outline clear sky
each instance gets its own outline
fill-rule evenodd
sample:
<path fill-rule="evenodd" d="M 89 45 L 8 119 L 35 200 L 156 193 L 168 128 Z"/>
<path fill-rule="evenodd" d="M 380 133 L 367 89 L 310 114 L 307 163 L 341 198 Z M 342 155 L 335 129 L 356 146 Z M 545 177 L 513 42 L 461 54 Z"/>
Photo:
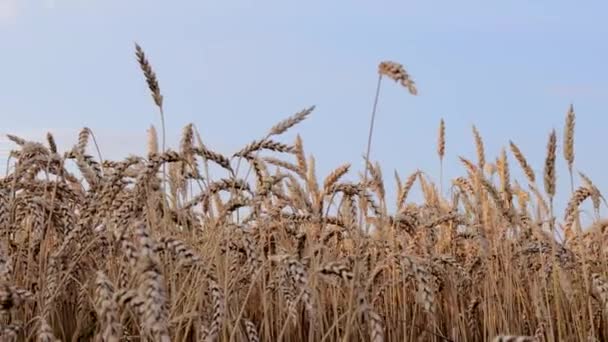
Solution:
<path fill-rule="evenodd" d="M 414 97 L 393 83 L 385 82 L 380 100 L 372 157 L 383 165 L 385 179 L 392 183 L 394 169 L 404 177 L 418 167 L 438 178 L 436 147 L 438 122 L 444 117 L 447 127 L 446 178 L 463 173 L 458 155 L 475 158 L 471 124 L 476 124 L 485 139 L 488 158 L 493 158 L 512 139 L 519 144 L 537 171 L 541 172 L 548 133 L 555 127 L 561 139 L 564 117 L 570 103 L 574 103 L 577 116 L 576 167 L 588 173 L 603 190 L 608 189 L 607 166 L 603 157 L 608 108 L 608 46 L 605 42 L 608 28 L 605 18 L 608 8 L 606 1 L 357 1 L 261 1 L 53 0 L 0 0 L 0 116 L 0 134 L 11 133 L 42 141 L 47 130 L 54 133 L 62 147 L 72 146 L 81 127 L 88 126 L 95 132 L 104 154 L 112 158 L 145 151 L 145 132 L 150 124 L 159 125 L 158 117 L 133 54 L 135 40 L 142 45 L 156 71 L 165 100 L 169 139 L 174 147 L 184 124 L 195 122 L 208 146 L 228 154 L 264 134 L 275 122 L 311 105 L 318 106 L 312 116 L 292 133 L 302 134 L 307 152 L 316 155 L 320 177 L 345 161 L 361 169 L 379 62 L 387 59 L 403 63 L 418 85 L 419 97 Z M 558 174 L 563 195 L 567 182 L 565 165 L 561 157 Z M 513 173 L 517 175 L 515 163 L 511 158 Z"/>

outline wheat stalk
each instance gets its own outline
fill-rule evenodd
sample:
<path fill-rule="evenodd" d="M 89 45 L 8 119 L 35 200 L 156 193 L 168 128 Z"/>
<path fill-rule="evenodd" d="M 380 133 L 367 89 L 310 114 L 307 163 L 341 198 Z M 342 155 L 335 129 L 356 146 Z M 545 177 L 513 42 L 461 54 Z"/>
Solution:
<path fill-rule="evenodd" d="M 438 139 L 437 151 L 440 161 L 440 181 L 441 191 L 443 194 L 443 165 L 445 154 L 446 143 L 445 138 L 445 123 L 443 119 L 441 119 L 439 128 Z"/>
<path fill-rule="evenodd" d="M 570 105 L 566 118 L 566 121 L 564 133 L 564 143 L 563 151 L 564 157 L 568 165 L 569 174 L 570 174 L 571 191 L 575 192 L 574 191 L 573 166 L 575 156 L 574 149 L 574 141 L 575 119 L 575 114 L 574 110 L 573 105 Z"/>
<path fill-rule="evenodd" d="M 478 167 L 483 170 L 486 162 L 485 159 L 485 153 L 483 140 L 480 133 L 475 125 L 473 125 L 472 128 L 476 145 L 476 149 L 478 160 Z"/>
<path fill-rule="evenodd" d="M 530 183 L 535 183 L 536 179 L 535 174 L 532 168 L 523 154 L 520 149 L 514 142 L 510 141 L 510 147 L 513 154 L 520 166 L 524 172 L 527 178 Z"/>
<path fill-rule="evenodd" d="M 153 70 L 151 65 L 146 56 L 142 48 L 136 43 L 135 44 L 136 56 L 137 60 L 146 80 L 154 102 L 158 108 L 161 121 L 162 133 L 161 153 L 166 153 L 166 129 L 164 112 L 163 101 L 163 95 L 161 94 L 156 74 Z M 165 165 L 163 165 L 163 190 L 165 190 L 165 184 L 167 177 Z"/>
<path fill-rule="evenodd" d="M 547 145 L 547 150 L 545 162 L 544 175 L 544 182 L 545 192 L 549 195 L 550 199 L 551 214 L 553 217 L 553 199 L 556 193 L 556 172 L 555 167 L 557 142 L 556 133 L 554 129 L 549 136 L 549 139 Z"/>
<path fill-rule="evenodd" d="M 381 83 L 383 76 L 389 77 L 397 82 L 399 82 L 405 87 L 406 87 L 411 95 L 417 95 L 417 89 L 414 82 L 411 79 L 409 75 L 401 65 L 397 63 L 389 61 L 382 61 L 378 67 L 378 78 L 370 122 L 367 144 L 367 148 L 365 156 L 365 165 L 370 162 L 370 156 L 375 120 L 377 110 L 377 106 L 380 94 L 381 87 Z M 366 166 L 364 171 L 363 184 L 367 184 L 368 167 Z M 363 227 L 363 215 L 360 218 L 359 226 Z M 363 201 L 363 206 L 364 212 L 367 205 L 366 201 Z"/>

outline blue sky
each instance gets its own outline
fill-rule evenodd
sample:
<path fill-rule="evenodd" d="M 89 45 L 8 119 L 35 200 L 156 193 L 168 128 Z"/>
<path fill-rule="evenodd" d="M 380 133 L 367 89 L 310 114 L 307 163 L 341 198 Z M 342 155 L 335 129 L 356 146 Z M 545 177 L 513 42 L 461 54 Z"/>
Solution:
<path fill-rule="evenodd" d="M 320 177 L 343 162 L 352 162 L 356 172 L 361 167 L 379 62 L 386 59 L 403 63 L 418 85 L 419 96 L 413 98 L 397 85 L 385 82 L 380 99 L 372 157 L 383 165 L 385 178 L 392 183 L 394 169 L 404 177 L 418 167 L 437 178 L 436 135 L 439 120 L 444 117 L 447 127 L 446 178 L 462 174 L 458 155 L 475 158 L 471 124 L 476 124 L 484 137 L 488 158 L 494 158 L 510 139 L 519 144 L 537 171 L 541 172 L 548 133 L 555 127 L 560 137 L 568 104 L 574 103 L 577 114 L 576 167 L 586 172 L 604 190 L 608 187 L 607 167 L 600 156 L 608 106 L 608 48 L 605 43 L 608 26 L 603 20 L 608 4 L 601 1 L 357 1 L 263 1 L 47 0 L 0 0 L 0 39 L 3 57 L 0 66 L 0 134 L 13 133 L 41 141 L 46 131 L 53 131 L 62 146 L 72 146 L 81 127 L 92 127 L 106 157 L 121 157 L 145 150 L 145 132 L 150 124 L 159 125 L 158 117 L 132 52 L 135 40 L 142 45 L 157 72 L 166 107 L 169 140 L 174 147 L 183 126 L 193 121 L 209 146 L 227 154 L 264 134 L 275 122 L 311 105 L 318 106 L 312 116 L 284 140 L 290 142 L 296 132 L 302 134 L 307 152 L 315 154 Z M 568 182 L 562 157 L 558 174 L 564 197 Z M 519 175 L 513 159 L 513 173 Z"/>

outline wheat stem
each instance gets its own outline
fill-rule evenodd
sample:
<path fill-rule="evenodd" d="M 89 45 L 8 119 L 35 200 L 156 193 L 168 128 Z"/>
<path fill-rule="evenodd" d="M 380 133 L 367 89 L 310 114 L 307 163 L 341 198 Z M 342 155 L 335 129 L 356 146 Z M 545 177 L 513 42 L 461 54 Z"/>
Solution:
<path fill-rule="evenodd" d="M 367 164 L 368 166 L 371 149 L 375 119 L 377 111 L 377 107 L 381 89 L 382 75 L 383 74 L 379 74 L 378 77 L 374 99 L 372 111 L 370 121 L 365 160 L 365 168 L 363 182 L 364 186 L 367 186 L 368 169 Z M 365 199 L 362 197 L 362 210 L 359 220 L 359 227 L 363 228 L 364 215 L 366 215 L 367 204 Z M 365 231 L 368 233 L 369 225 L 366 225 Z"/>

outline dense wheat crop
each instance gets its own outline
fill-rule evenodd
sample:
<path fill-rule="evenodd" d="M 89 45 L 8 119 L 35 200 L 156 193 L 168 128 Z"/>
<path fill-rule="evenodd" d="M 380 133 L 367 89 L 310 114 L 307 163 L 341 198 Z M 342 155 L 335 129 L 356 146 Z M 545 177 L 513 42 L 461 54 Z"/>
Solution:
<path fill-rule="evenodd" d="M 477 162 L 462 157 L 462 176 L 438 185 L 421 170 L 387 183 L 379 164 L 369 161 L 359 181 L 346 181 L 353 168 L 346 163 L 327 175 L 317 175 L 313 156 L 305 152 L 303 139 L 281 142 L 282 135 L 312 114 L 312 106 L 271 127 L 267 134 L 228 157 L 212 150 L 199 139 L 194 125 L 186 125 L 178 148 L 164 146 L 164 124 L 161 144 L 153 126 L 149 131 L 148 154 L 115 161 L 101 160 L 92 141 L 92 130 L 84 127 L 71 150 L 59 151 L 50 133 L 44 142 L 28 141 L 11 134 L 13 167 L 0 181 L 0 324 L 2 340 L 73 341 L 572 341 L 607 340 L 608 334 L 605 318 L 608 308 L 608 289 L 605 241 L 608 221 L 601 219 L 602 194 L 583 173 L 575 181 L 565 213 L 554 212 L 556 176 L 569 174 L 556 172 L 558 137 L 549 131 L 546 160 L 539 162 L 544 174 L 536 176 L 522 150 L 512 141 L 494 160 L 485 155 L 481 133 L 473 127 Z M 136 54 L 163 121 L 162 98 L 157 78 L 140 47 Z M 401 83 L 414 96 L 418 91 L 400 64 L 383 62 L 378 73 Z M 567 112 L 564 156 L 572 175 L 574 160 L 574 109 Z M 449 123 L 440 120 L 437 152 L 442 170 L 447 145 L 445 133 Z M 579 208 L 587 199 L 596 213 L 591 227 L 582 227 Z M 415 186 L 422 190 L 423 200 L 416 204 L 407 196 Z M 387 187 L 395 189 L 397 203 L 387 203 Z M 515 180 L 510 174 L 519 166 L 525 179 Z"/>

